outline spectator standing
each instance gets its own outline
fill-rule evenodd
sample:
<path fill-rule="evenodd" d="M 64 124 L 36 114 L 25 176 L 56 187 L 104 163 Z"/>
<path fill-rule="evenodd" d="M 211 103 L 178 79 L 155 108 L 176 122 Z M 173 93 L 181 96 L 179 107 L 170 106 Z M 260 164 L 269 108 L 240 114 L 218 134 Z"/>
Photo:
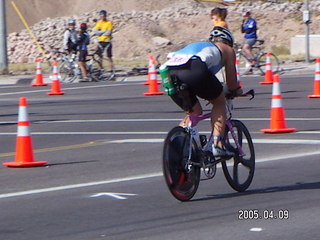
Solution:
<path fill-rule="evenodd" d="M 63 42 L 63 46 L 64 50 L 68 52 L 69 54 L 74 52 L 76 51 L 77 43 L 77 38 L 78 32 L 75 28 L 76 22 L 74 19 L 70 19 L 68 22 L 68 28 L 65 30 L 64 35 Z"/>
<path fill-rule="evenodd" d="M 85 23 L 81 23 L 80 26 L 80 31 L 77 42 L 77 50 L 79 54 L 78 56 L 79 66 L 81 70 L 83 78 L 83 79 L 79 80 L 82 82 L 86 82 L 89 81 L 88 74 L 86 67 L 86 59 L 88 52 L 88 46 L 90 42 L 90 36 L 87 32 L 87 24 Z"/>
<path fill-rule="evenodd" d="M 224 27 L 224 28 L 228 29 L 228 25 L 226 21 L 227 13 L 227 9 L 225 8 L 221 8 L 217 7 L 213 9 L 212 8 L 210 16 L 213 22 L 213 25 L 216 26 Z"/>
<path fill-rule="evenodd" d="M 100 58 L 100 60 L 101 66 L 100 64 L 101 70 L 103 67 L 103 53 L 106 52 L 108 61 L 108 66 L 110 71 L 114 74 L 113 64 L 112 55 L 112 37 L 113 25 L 111 21 L 107 20 L 107 11 L 103 10 L 102 9 L 99 13 L 100 20 L 97 22 L 94 28 L 94 35 L 99 37 L 98 38 L 99 43 L 98 48 L 98 54 Z"/>
<path fill-rule="evenodd" d="M 253 64 L 257 63 L 255 58 L 254 60 L 254 56 L 252 52 L 252 47 L 256 42 L 258 37 L 257 36 L 257 24 L 255 20 L 251 17 L 251 12 L 249 11 L 247 11 L 243 13 L 243 19 L 241 27 L 241 32 L 244 33 L 245 42 L 244 43 L 243 47 L 243 51 L 246 56 L 251 62 Z"/>

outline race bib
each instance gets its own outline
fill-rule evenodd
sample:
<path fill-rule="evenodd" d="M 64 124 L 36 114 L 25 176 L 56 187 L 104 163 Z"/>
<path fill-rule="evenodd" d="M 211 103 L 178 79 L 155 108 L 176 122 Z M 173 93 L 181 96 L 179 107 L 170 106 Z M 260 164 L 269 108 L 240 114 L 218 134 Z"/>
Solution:
<path fill-rule="evenodd" d="M 193 55 L 175 55 L 171 57 L 165 64 L 165 65 L 170 66 L 179 66 L 187 63 L 189 60 Z"/>

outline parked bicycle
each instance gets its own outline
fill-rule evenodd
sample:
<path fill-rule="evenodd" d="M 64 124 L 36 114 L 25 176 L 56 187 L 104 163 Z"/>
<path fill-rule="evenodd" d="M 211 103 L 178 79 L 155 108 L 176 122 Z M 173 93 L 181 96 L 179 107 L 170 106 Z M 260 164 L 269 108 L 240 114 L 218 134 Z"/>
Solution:
<path fill-rule="evenodd" d="M 225 145 L 226 149 L 234 153 L 234 156 L 230 159 L 215 158 L 212 153 L 213 136 L 213 132 L 208 136 L 198 133 L 197 126 L 199 122 L 210 117 L 211 113 L 198 116 L 190 114 L 190 124 L 186 127 L 176 126 L 167 135 L 164 142 L 163 153 L 163 172 L 166 183 L 172 195 L 177 199 L 181 201 L 189 201 L 194 195 L 198 188 L 200 180 L 200 170 L 202 170 L 207 179 L 211 179 L 215 176 L 217 168 L 217 164 L 221 163 L 226 180 L 233 189 L 240 192 L 245 191 L 250 185 L 254 176 L 255 166 L 255 155 L 254 146 L 249 131 L 241 121 L 232 118 L 232 99 L 227 99 L 228 118 L 226 122 L 225 139 Z M 254 91 L 251 90 L 241 96 L 251 96 L 251 99 L 254 98 Z"/>
<path fill-rule="evenodd" d="M 67 52 L 55 51 L 54 53 L 58 54 L 59 56 L 63 56 L 59 60 L 60 64 L 59 65 L 59 72 L 61 77 L 61 81 L 65 83 L 71 83 L 78 79 L 82 79 L 82 74 L 77 60 L 78 58 L 76 53 L 68 54 Z M 87 69 L 89 77 L 94 81 L 98 82 L 99 81 L 106 81 L 111 80 L 115 77 L 113 73 L 104 68 L 102 70 L 100 67 L 99 60 L 96 56 L 96 51 L 92 54 L 88 54 L 87 65 Z"/>
<path fill-rule="evenodd" d="M 236 52 L 237 59 L 239 59 L 239 69 L 240 75 L 244 75 L 246 73 L 250 72 L 259 74 L 264 75 L 266 71 L 266 66 L 267 54 L 263 49 L 261 46 L 264 42 L 264 40 L 257 40 L 256 44 L 252 47 L 252 52 L 256 61 L 256 63 L 252 64 L 252 62 L 246 57 L 242 51 L 242 47 L 241 45 L 236 43 L 234 44 L 234 48 Z M 276 73 L 280 71 L 280 62 L 276 55 L 272 53 L 271 52 L 270 60 L 273 72 Z"/>

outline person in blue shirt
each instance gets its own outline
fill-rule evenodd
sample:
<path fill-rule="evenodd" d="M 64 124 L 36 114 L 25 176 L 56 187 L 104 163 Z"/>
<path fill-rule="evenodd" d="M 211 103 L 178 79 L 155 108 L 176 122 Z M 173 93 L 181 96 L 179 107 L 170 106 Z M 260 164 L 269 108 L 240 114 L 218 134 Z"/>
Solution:
<path fill-rule="evenodd" d="M 255 64 L 256 59 L 254 59 L 254 55 L 252 53 L 252 47 L 256 42 L 258 37 L 257 36 L 257 24 L 255 20 L 251 17 L 251 13 L 250 11 L 246 11 L 243 15 L 243 21 L 241 27 L 241 32 L 244 33 L 245 42 L 243 46 L 243 51 L 246 56 L 251 62 L 253 64 Z"/>
<path fill-rule="evenodd" d="M 230 152 L 224 147 L 224 135 L 226 116 L 226 102 L 222 84 L 215 75 L 222 67 L 225 67 L 226 77 L 226 82 L 228 89 L 232 92 L 234 96 L 241 95 L 242 89 L 237 81 L 235 64 L 236 58 L 235 53 L 233 48 L 234 40 L 232 35 L 228 29 L 216 25 L 211 32 L 209 37 L 209 41 L 194 42 L 173 53 L 168 56 L 168 60 L 161 68 L 169 68 L 170 78 L 181 86 L 185 85 L 185 89 L 170 96 L 175 103 L 184 110 L 187 115 L 181 122 L 179 126 L 186 126 L 189 122 L 189 114 L 202 115 L 202 107 L 197 97 L 207 100 L 213 105 L 211 115 L 211 122 L 214 136 L 213 155 L 216 157 L 230 157 L 234 154 Z"/>

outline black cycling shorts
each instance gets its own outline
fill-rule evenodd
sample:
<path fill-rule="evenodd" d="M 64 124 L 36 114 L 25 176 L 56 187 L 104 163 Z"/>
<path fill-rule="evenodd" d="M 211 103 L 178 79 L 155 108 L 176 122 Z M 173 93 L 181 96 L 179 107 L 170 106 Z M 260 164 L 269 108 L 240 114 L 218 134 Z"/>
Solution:
<path fill-rule="evenodd" d="M 98 51 L 97 49 L 97 53 L 101 58 L 103 55 L 104 51 L 106 51 L 107 55 L 107 57 L 111 58 L 112 56 L 112 43 L 110 42 L 99 42 Z"/>
<path fill-rule="evenodd" d="M 191 58 L 186 64 L 179 66 L 173 67 L 169 66 L 170 75 L 172 79 L 176 78 L 180 83 L 184 83 L 188 86 L 187 91 L 188 94 L 182 94 L 185 96 L 181 96 L 181 94 L 175 94 L 171 96 L 174 102 L 184 110 L 191 110 L 186 108 L 186 103 L 192 107 L 196 104 L 197 100 L 197 96 L 203 99 L 207 100 L 211 100 L 215 99 L 220 96 L 223 89 L 222 85 L 215 75 L 212 74 L 205 63 L 199 58 Z"/>
<path fill-rule="evenodd" d="M 78 61 L 82 62 L 86 62 L 86 58 L 88 54 L 88 51 L 86 50 L 79 50 L 79 54 Z"/>

